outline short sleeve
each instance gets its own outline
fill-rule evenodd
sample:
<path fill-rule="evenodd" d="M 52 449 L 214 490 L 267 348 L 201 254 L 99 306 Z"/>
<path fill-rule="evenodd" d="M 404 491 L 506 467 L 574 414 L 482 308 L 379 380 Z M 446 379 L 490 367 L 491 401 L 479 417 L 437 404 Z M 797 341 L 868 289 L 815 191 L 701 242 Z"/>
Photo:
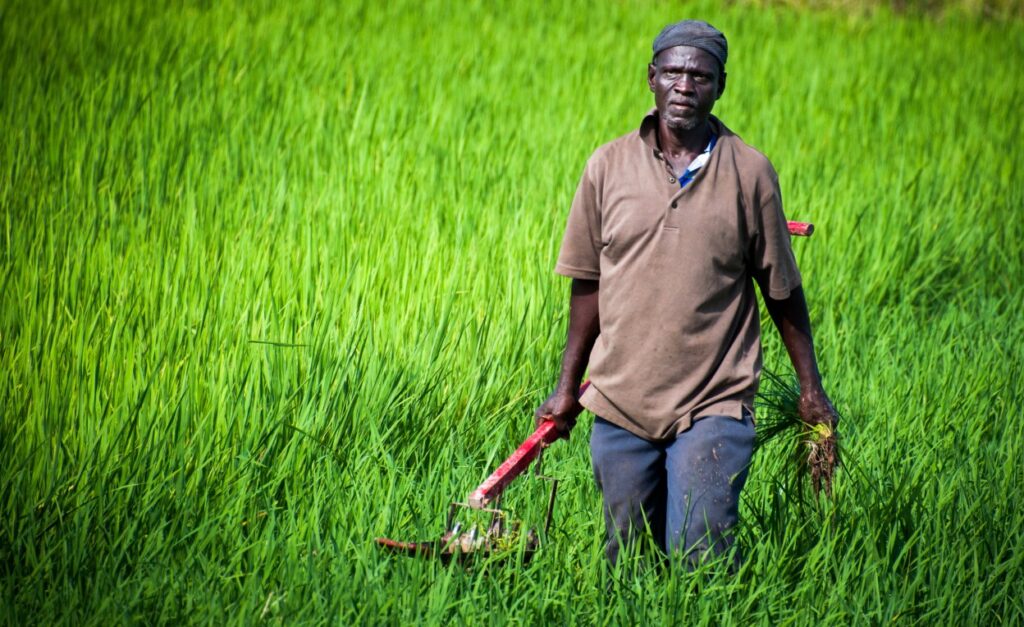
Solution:
<path fill-rule="evenodd" d="M 777 300 L 788 298 L 793 290 L 801 285 L 801 277 L 793 252 L 787 222 L 782 209 L 781 194 L 776 173 L 772 169 L 769 183 L 763 187 L 755 211 L 758 228 L 751 247 L 751 274 L 760 287 L 761 292 Z"/>
<path fill-rule="evenodd" d="M 594 176 L 593 159 L 584 170 L 572 203 L 555 269 L 556 273 L 573 278 L 595 280 L 600 278 L 601 229 L 600 198 Z"/>

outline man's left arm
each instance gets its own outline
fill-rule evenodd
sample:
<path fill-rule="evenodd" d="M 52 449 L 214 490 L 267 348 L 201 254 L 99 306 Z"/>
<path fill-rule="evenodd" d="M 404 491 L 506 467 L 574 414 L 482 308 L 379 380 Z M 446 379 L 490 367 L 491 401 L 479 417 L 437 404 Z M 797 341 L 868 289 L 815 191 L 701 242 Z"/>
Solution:
<path fill-rule="evenodd" d="M 815 353 L 807 305 L 802 287 L 798 286 L 790 291 L 788 297 L 781 299 L 772 299 L 765 290 L 762 293 L 768 312 L 780 334 L 798 377 L 800 387 L 799 410 L 802 420 L 809 424 L 825 423 L 834 428 L 838 418 L 830 400 L 824 390 L 822 384 Z"/>
<path fill-rule="evenodd" d="M 752 275 L 759 286 L 769 313 L 780 334 L 798 376 L 800 387 L 798 410 L 803 423 L 812 427 L 805 440 L 809 447 L 807 465 L 816 494 L 823 488 L 827 494 L 831 494 L 832 477 L 838 460 L 837 437 L 835 428 L 838 417 L 822 385 L 814 348 L 808 311 L 785 217 L 783 213 L 777 175 L 769 165 L 762 189 L 764 193 L 753 206 L 757 209 L 751 219 L 758 229 L 753 237 L 750 258 Z"/>
<path fill-rule="evenodd" d="M 770 316 L 779 332 L 797 374 L 800 385 L 799 413 L 804 422 L 810 424 L 826 423 L 834 427 L 837 415 L 822 385 L 815 353 L 807 305 L 801 285 L 802 281 L 792 248 L 791 240 L 782 206 L 781 192 L 777 175 L 770 163 L 765 162 L 760 183 L 761 194 L 752 205 L 755 210 L 751 218 L 757 229 L 751 244 L 750 262 L 752 276 L 758 285 Z"/>

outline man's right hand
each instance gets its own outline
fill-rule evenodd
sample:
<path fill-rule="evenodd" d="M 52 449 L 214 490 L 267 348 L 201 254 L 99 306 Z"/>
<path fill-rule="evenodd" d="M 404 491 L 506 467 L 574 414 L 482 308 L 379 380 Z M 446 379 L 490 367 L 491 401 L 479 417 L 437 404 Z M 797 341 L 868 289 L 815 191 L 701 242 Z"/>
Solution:
<path fill-rule="evenodd" d="M 564 438 L 568 440 L 571 429 L 575 426 L 577 417 L 584 410 L 578 401 L 577 393 L 566 390 L 556 390 L 536 409 L 535 414 L 537 425 L 546 420 L 551 420 L 555 422 L 556 427 Z"/>

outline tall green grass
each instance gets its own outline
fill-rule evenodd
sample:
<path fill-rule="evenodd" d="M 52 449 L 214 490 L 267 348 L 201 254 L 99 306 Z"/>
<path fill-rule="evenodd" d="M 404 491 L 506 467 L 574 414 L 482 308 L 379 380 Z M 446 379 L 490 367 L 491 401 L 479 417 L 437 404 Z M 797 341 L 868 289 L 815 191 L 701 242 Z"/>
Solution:
<path fill-rule="evenodd" d="M 1020 22 L 800 11 L 747 5 L 604 3 L 596 4 L 380 3 L 34 3 L 15 1 L 0 5 L 0 361 L 0 602 L 6 623 L 219 622 L 680 622 L 1016 624 L 1024 621 L 1024 430 L 1022 426 L 1024 134 L 1024 26 Z M 381 555 L 370 543 L 373 537 L 436 538 L 448 501 L 463 497 L 531 429 L 531 412 L 553 383 L 564 333 L 568 285 L 551 272 L 569 201 L 585 159 L 597 145 L 634 128 L 652 101 L 643 82 L 650 39 L 663 24 L 687 16 L 702 16 L 724 29 L 731 41 L 728 90 L 715 111 L 737 132 L 772 158 L 780 173 L 788 215 L 820 227 L 811 241 L 796 241 L 827 386 L 842 413 L 846 462 L 832 503 L 815 503 L 793 490 L 786 441 L 759 449 L 742 507 L 746 562 L 740 573 L 607 572 L 602 559 L 600 501 L 590 475 L 586 421 L 547 454 L 545 469 L 563 480 L 555 527 L 541 553 L 524 569 L 484 560 L 468 570 Z M 509 502 L 528 522 L 541 520 L 543 490 L 525 480 L 510 490 Z M 766 326 L 766 364 L 780 374 L 787 369 L 780 343 Z"/>

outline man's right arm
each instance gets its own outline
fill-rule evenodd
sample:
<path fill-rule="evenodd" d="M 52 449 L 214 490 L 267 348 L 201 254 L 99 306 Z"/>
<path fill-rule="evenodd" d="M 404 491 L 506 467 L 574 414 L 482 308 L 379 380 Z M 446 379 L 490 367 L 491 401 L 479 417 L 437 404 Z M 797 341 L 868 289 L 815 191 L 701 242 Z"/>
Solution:
<path fill-rule="evenodd" d="M 582 409 L 578 401 L 580 385 L 588 364 L 590 355 L 595 342 L 600 333 L 600 325 L 598 301 L 599 297 L 599 280 L 590 280 L 573 278 L 571 288 L 570 309 L 567 339 L 562 361 L 561 373 L 555 390 L 537 409 L 535 413 L 538 419 L 550 419 L 554 421 L 561 432 L 567 436 Z"/>

